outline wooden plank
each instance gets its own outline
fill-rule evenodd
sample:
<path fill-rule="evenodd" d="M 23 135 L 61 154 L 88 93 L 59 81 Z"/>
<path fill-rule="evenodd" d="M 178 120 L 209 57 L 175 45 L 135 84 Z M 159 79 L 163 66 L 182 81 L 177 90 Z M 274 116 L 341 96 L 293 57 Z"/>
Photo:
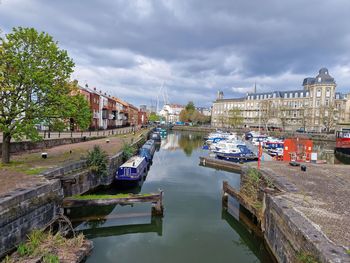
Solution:
<path fill-rule="evenodd" d="M 71 197 L 65 198 L 63 201 L 63 208 L 70 208 L 86 206 L 103 206 L 119 204 L 124 204 L 145 203 L 156 203 L 161 202 L 162 197 L 162 193 L 155 193 L 157 194 L 146 195 L 148 196 L 138 195 L 133 195 L 129 197 L 117 198 L 92 199 L 82 199 Z"/>
<path fill-rule="evenodd" d="M 202 166 L 206 166 L 214 168 L 221 169 L 228 171 L 231 171 L 239 173 L 242 171 L 242 165 L 238 163 L 235 163 L 223 160 L 219 160 L 214 158 L 206 157 L 200 157 L 200 163 Z"/>

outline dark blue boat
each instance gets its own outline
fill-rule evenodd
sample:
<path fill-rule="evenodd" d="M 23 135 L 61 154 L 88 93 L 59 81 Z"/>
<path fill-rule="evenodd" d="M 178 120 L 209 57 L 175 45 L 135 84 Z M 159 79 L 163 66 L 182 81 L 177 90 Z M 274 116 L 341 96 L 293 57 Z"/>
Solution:
<path fill-rule="evenodd" d="M 156 149 L 155 146 L 155 141 L 153 140 L 149 140 L 140 148 L 139 152 L 139 156 L 144 157 L 149 165 L 151 162 Z"/>
<path fill-rule="evenodd" d="M 217 159 L 225 160 L 235 162 L 243 162 L 256 161 L 258 158 L 249 148 L 244 145 L 237 145 L 237 147 L 239 150 L 239 152 L 231 153 L 215 152 Z"/>
<path fill-rule="evenodd" d="M 156 132 L 153 132 L 151 135 L 150 139 L 154 140 L 156 142 L 161 142 L 161 137 L 160 133 Z"/>
<path fill-rule="evenodd" d="M 147 171 L 147 164 L 148 166 L 146 159 L 143 157 L 138 156 L 134 156 L 129 159 L 129 160 L 119 167 L 119 168 L 116 173 L 115 179 L 118 181 L 140 181 L 146 173 Z"/>

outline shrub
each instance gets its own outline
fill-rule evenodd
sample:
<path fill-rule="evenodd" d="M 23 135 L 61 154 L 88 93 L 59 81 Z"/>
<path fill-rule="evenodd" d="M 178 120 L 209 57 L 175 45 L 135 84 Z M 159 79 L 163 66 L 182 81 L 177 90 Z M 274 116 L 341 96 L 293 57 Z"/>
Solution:
<path fill-rule="evenodd" d="M 108 156 L 99 146 L 95 145 L 93 149 L 94 150 L 89 151 L 87 157 L 87 164 L 90 168 L 91 171 L 101 176 L 107 176 L 108 169 L 107 164 L 108 166 Z"/>
<path fill-rule="evenodd" d="M 135 147 L 134 147 L 130 144 L 125 143 L 123 146 L 122 151 L 123 158 L 124 160 L 128 160 L 130 158 L 134 155 L 136 151 Z"/>

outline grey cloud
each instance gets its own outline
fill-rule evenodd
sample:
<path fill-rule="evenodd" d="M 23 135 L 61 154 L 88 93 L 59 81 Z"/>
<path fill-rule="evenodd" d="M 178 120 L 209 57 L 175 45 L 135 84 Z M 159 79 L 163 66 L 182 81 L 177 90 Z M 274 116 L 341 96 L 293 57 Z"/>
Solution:
<path fill-rule="evenodd" d="M 3 0 L 0 6 L 0 26 L 5 32 L 9 32 L 13 26 L 31 26 L 49 33 L 70 53 L 77 65 L 75 76 L 100 88 L 114 93 L 136 104 L 145 103 L 155 99 L 160 85 L 165 81 L 172 102 L 186 103 L 190 99 L 202 105 L 210 105 L 218 89 L 222 89 L 229 96 L 241 96 L 245 91 L 251 91 L 255 81 L 259 83 L 257 88 L 265 90 L 299 88 L 304 77 L 315 75 L 320 67 L 326 66 L 338 82 L 339 90 L 347 91 L 350 79 L 346 73 L 349 68 L 349 58 L 350 32 L 347 12 L 350 8 L 350 2 L 346 0 L 327 1 L 305 0 L 230 1 L 190 0 L 185 1 L 175 0 L 164 1 L 152 0 L 85 1 Z"/>

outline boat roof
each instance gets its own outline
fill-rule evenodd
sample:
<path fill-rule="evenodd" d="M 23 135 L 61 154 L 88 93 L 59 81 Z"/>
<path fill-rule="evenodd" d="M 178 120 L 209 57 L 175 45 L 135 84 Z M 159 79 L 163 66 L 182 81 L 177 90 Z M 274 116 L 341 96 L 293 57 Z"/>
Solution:
<path fill-rule="evenodd" d="M 144 157 L 136 156 L 134 156 L 132 157 L 123 164 L 119 167 L 121 168 L 128 167 L 138 167 L 141 163 L 143 161 Z"/>

